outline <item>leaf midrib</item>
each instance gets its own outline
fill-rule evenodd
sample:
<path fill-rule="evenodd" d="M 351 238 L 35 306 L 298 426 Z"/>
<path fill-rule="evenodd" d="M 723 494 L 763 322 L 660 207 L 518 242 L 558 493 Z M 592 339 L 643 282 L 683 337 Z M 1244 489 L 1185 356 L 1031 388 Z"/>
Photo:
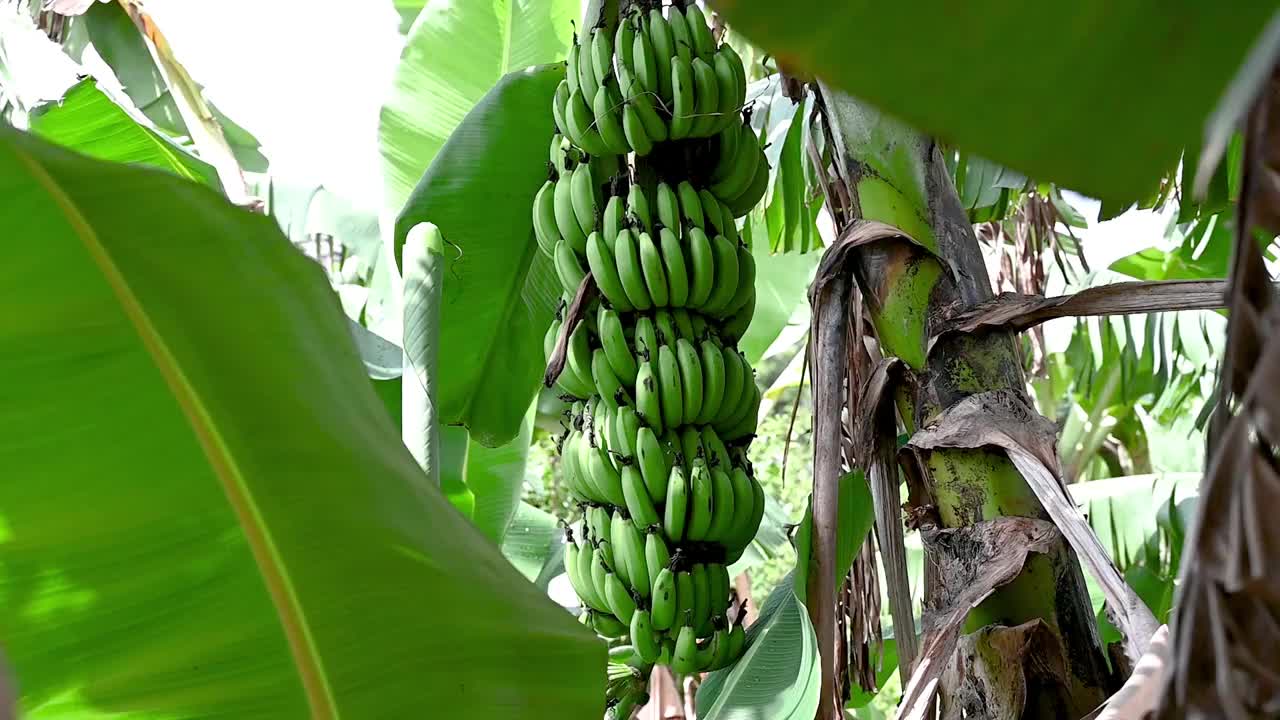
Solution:
<path fill-rule="evenodd" d="M 77 204 L 38 160 L 22 148 L 11 144 L 11 148 L 18 160 L 30 170 L 37 183 L 64 212 L 64 218 L 106 280 L 188 421 L 235 513 L 278 613 L 314 718 L 337 720 L 340 716 L 316 645 L 295 590 L 260 511 L 248 490 L 245 479 L 200 395 L 192 385 L 120 270 Z"/>

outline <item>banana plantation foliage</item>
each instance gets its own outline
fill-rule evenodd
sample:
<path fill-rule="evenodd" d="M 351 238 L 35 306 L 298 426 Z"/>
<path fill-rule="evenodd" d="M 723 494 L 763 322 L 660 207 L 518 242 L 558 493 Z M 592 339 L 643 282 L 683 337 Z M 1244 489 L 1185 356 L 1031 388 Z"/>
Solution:
<path fill-rule="evenodd" d="M 1280 549 L 1269 515 L 1277 509 L 1274 240 L 1280 231 L 1280 11 L 1089 0 L 1043 6 L 678 0 L 382 0 L 366 3 L 0 0 L 0 214 L 9 280 L 0 300 L 0 668 L 0 718 L 471 718 L 701 720 L 1268 718 L 1280 715 L 1280 600 L 1267 571 Z"/>

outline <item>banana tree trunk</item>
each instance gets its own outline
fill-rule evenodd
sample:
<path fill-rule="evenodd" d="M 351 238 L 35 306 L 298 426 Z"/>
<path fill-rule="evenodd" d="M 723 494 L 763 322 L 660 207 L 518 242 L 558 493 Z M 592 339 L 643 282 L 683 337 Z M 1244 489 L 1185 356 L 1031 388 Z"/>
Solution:
<path fill-rule="evenodd" d="M 905 380 L 895 389 L 898 411 L 907 433 L 914 433 L 945 409 L 973 394 L 997 391 L 1026 399 L 1022 362 L 1014 333 L 1001 330 L 948 334 L 931 343 L 931 330 L 947 313 L 991 298 L 990 284 L 976 238 L 959 201 L 942 156 L 932 140 L 823 85 L 819 90 L 832 146 L 834 169 L 848 190 L 848 216 L 890 224 L 911 238 L 874 241 L 852 251 L 853 273 L 884 355 L 898 357 L 905 366 Z M 1113 686 L 1078 560 L 1059 535 L 1048 550 L 1030 553 L 1016 578 L 998 588 L 967 615 L 964 638 L 941 682 L 942 716 L 1080 718 L 1097 706 Z M 990 448 L 942 449 L 919 453 L 915 473 L 910 473 L 910 515 L 919 523 L 941 527 L 946 538 L 960 538 L 944 529 L 969 529 L 978 524 L 1008 516 L 1047 520 L 1048 515 L 1003 451 Z M 954 606 L 965 589 L 947 569 L 972 565 L 974 547 L 957 541 L 926 542 L 925 620 Z M 1009 642 L 1009 637 L 1036 639 L 1034 643 Z"/>

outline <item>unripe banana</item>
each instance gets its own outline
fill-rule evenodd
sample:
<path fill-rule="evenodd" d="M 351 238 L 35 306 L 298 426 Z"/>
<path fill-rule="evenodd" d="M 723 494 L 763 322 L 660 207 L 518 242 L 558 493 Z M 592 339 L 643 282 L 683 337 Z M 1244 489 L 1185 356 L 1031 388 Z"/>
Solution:
<path fill-rule="evenodd" d="M 736 77 L 735 86 L 737 93 L 735 103 L 735 107 L 742 107 L 745 103 L 748 82 L 745 67 L 741 58 L 729 43 L 722 43 L 716 53 L 725 55 Z"/>
<path fill-rule="evenodd" d="M 649 233 L 639 232 L 637 246 L 646 289 L 654 307 L 666 307 L 670 301 L 669 289 L 662 258 L 657 246 Z"/>
<path fill-rule="evenodd" d="M 646 360 L 640 363 L 636 384 L 636 412 L 642 423 L 657 432 L 661 431 L 663 424 L 659 391 L 650 360 Z"/>
<path fill-rule="evenodd" d="M 687 180 L 679 183 L 676 189 L 681 215 L 693 226 L 707 230 L 706 220 L 702 208 L 702 204 L 699 194 Z"/>
<path fill-rule="evenodd" d="M 661 182 L 657 185 L 656 198 L 657 217 L 660 223 L 678 234 L 681 227 L 679 200 L 675 190 L 668 184 Z"/>
<path fill-rule="evenodd" d="M 554 97 L 553 106 L 553 116 L 556 126 L 560 133 L 564 134 L 568 133 L 566 117 L 566 111 L 569 99 L 572 91 L 567 80 L 562 80 L 558 86 Z"/>
<path fill-rule="evenodd" d="M 594 539 L 601 542 L 612 543 L 612 534 L 611 530 L 612 518 L 611 514 L 605 507 L 597 505 L 589 508 L 586 513 L 587 523 Z"/>
<path fill-rule="evenodd" d="M 673 140 L 679 140 L 690 136 L 693 129 L 697 104 L 692 66 L 688 60 L 676 56 L 670 58 L 673 100 L 669 137 Z"/>
<path fill-rule="evenodd" d="M 658 86 L 656 90 L 662 98 L 669 99 L 672 95 L 672 80 L 670 68 L 670 60 L 675 54 L 675 50 L 670 27 L 659 8 L 655 7 L 650 10 L 646 27 L 647 36 L 653 48 Z"/>
<path fill-rule="evenodd" d="M 678 339 L 675 344 L 676 355 L 682 386 L 683 411 L 681 416 L 686 422 L 690 422 L 701 411 L 704 400 L 703 393 L 703 373 L 698 351 L 690 341 L 683 339 Z"/>
<path fill-rule="evenodd" d="M 698 651 L 694 628 L 688 625 L 684 625 L 680 629 L 676 643 L 676 648 L 673 654 L 671 667 L 674 672 L 684 675 L 688 675 L 698 671 Z"/>
<path fill-rule="evenodd" d="M 664 142 L 668 139 L 669 130 L 666 123 L 662 118 L 657 109 L 656 95 L 646 89 L 642 82 L 627 77 L 627 84 L 622 86 L 624 96 L 635 109 L 644 128 L 646 136 L 655 143 Z"/>
<path fill-rule="evenodd" d="M 606 245 L 610 250 L 610 257 L 612 257 L 612 249 L 616 242 L 616 238 L 619 233 L 627 224 L 626 217 L 625 201 L 620 195 L 610 195 L 602 215 L 600 233 Z"/>
<path fill-rule="evenodd" d="M 597 29 L 592 31 L 591 40 L 591 52 L 594 74 L 602 85 L 613 74 L 613 57 L 614 49 L 612 39 L 603 30 Z"/>
<path fill-rule="evenodd" d="M 717 85 L 718 113 L 713 131 L 717 131 L 734 121 L 737 117 L 737 112 L 740 107 L 737 100 L 738 92 L 736 85 L 737 79 L 727 56 L 717 52 L 712 58 L 708 58 L 707 62 L 711 64 Z"/>
<path fill-rule="evenodd" d="M 596 390 L 604 402 L 611 408 L 616 408 L 621 404 L 625 404 L 628 399 L 628 394 L 611 367 L 603 350 L 598 348 L 592 351 L 591 371 Z"/>
<path fill-rule="evenodd" d="M 652 585 L 651 620 L 654 628 L 661 631 L 669 630 L 675 624 L 677 605 L 677 592 L 676 575 L 669 567 L 662 567 L 659 571 Z"/>
<path fill-rule="evenodd" d="M 741 240 L 740 235 L 734 215 L 727 205 L 721 202 L 720 207 L 721 218 L 724 220 L 722 233 L 732 242 L 736 245 L 741 244 Z"/>
<path fill-rule="evenodd" d="M 615 247 L 615 256 L 619 277 L 629 303 L 637 310 L 647 310 L 653 305 L 645 282 L 636 234 L 629 229 L 624 229 L 619 233 Z"/>
<path fill-rule="evenodd" d="M 628 589 L 634 588 L 631 560 L 634 556 L 633 548 L 628 545 L 631 537 L 627 531 L 631 523 L 619 512 L 613 512 L 610 517 L 611 527 L 611 540 L 608 544 L 612 551 L 614 562 L 611 566 L 614 572 Z"/>
<path fill-rule="evenodd" d="M 682 382 L 675 354 L 670 345 L 660 345 L 658 349 L 658 359 L 656 375 L 659 387 L 664 427 L 676 427 L 682 424 L 684 407 Z"/>
<path fill-rule="evenodd" d="M 636 603 L 615 573 L 608 573 L 604 580 L 604 586 L 608 603 L 615 617 L 625 624 L 629 624 L 636 609 Z"/>
<path fill-rule="evenodd" d="M 723 314 L 732 315 L 742 308 L 754 294 L 756 271 L 755 261 L 749 249 L 742 245 L 738 245 L 736 250 L 738 269 L 738 286 L 732 297 L 723 308 Z"/>
<path fill-rule="evenodd" d="M 588 604 L 599 610 L 608 611 L 610 607 L 604 592 L 604 579 L 608 571 L 598 547 L 585 543 L 580 552 L 580 563 L 585 559 L 587 565 L 585 574 L 580 570 L 584 578 L 590 578 L 592 602 Z"/>
<path fill-rule="evenodd" d="M 626 506 L 636 527 L 641 530 L 646 530 L 650 527 L 659 523 L 659 517 L 646 487 L 644 478 L 635 463 L 623 466 L 621 474 L 622 484 L 625 497 Z"/>
<path fill-rule="evenodd" d="M 572 93 L 566 102 L 564 113 L 566 124 L 565 133 L 573 143 L 592 156 L 609 154 L 608 149 L 594 124 L 595 119 L 589 101 L 581 88 Z"/>
<path fill-rule="evenodd" d="M 740 217 L 745 215 L 762 200 L 768 188 L 769 174 L 769 166 L 763 155 L 763 151 L 760 151 L 754 175 L 745 190 L 731 200 L 727 200 L 726 204 L 735 217 Z"/>
<path fill-rule="evenodd" d="M 698 340 L 694 332 L 689 313 L 685 308 L 677 308 L 672 311 L 673 322 L 676 326 L 677 337 L 685 339 L 696 343 Z"/>
<path fill-rule="evenodd" d="M 618 270 L 618 264 L 611 249 L 599 232 L 592 232 L 586 241 L 586 254 L 589 268 L 597 286 L 605 299 L 613 308 L 625 312 L 633 309 L 621 281 Z"/>
<path fill-rule="evenodd" d="M 627 154 L 632 148 L 623 127 L 623 104 L 611 77 L 607 82 L 601 84 L 593 99 L 593 110 L 596 127 L 610 152 L 616 154 Z"/>
<path fill-rule="evenodd" d="M 716 235 L 712 241 L 715 269 L 713 290 L 703 305 L 703 312 L 717 318 L 727 314 L 723 311 L 733 298 L 740 281 L 738 249 L 722 235 Z"/>
<path fill-rule="evenodd" d="M 705 462 L 695 459 L 690 479 L 689 518 L 686 530 L 686 537 L 690 540 L 699 541 L 708 539 L 708 533 L 713 520 L 713 482 L 709 471 Z"/>
<path fill-rule="evenodd" d="M 739 144 L 744 135 L 741 123 L 733 123 L 718 133 L 715 140 L 716 152 L 716 163 L 711 170 L 709 177 L 713 183 L 725 180 L 730 174 L 738 160 L 737 153 Z"/>
<path fill-rule="evenodd" d="M 671 307 L 683 309 L 689 300 L 690 291 L 688 271 L 686 265 L 683 250 L 675 233 L 667 227 L 663 227 L 659 231 L 661 258 L 665 270 L 664 274 L 668 284 L 668 299 Z"/>
<path fill-rule="evenodd" d="M 695 461 L 706 461 L 706 454 L 702 446 L 702 437 L 698 427 L 694 425 L 688 425 L 681 429 L 679 437 L 681 452 L 685 456 L 687 462 L 691 464 Z"/>
<path fill-rule="evenodd" d="M 724 544 L 731 551 L 743 548 L 749 543 L 754 536 L 756 528 L 750 526 L 755 513 L 755 498 L 752 480 L 742 467 L 734 467 L 730 476 L 733 485 L 734 499 L 734 521 Z"/>
<path fill-rule="evenodd" d="M 548 180 L 541 188 L 535 197 L 533 212 L 533 223 L 536 237 L 540 251 L 553 258 L 555 246 L 561 239 L 555 220 L 554 209 L 554 200 L 555 182 Z"/>
<path fill-rule="evenodd" d="M 670 468 L 658 439 L 652 428 L 645 427 L 638 430 L 635 440 L 635 464 L 639 467 L 648 496 L 653 504 L 662 504 L 666 499 Z"/>
<path fill-rule="evenodd" d="M 641 660 L 646 663 L 654 663 L 661 654 L 661 646 L 651 622 L 651 616 L 648 610 L 636 610 L 633 615 L 630 625 L 630 633 L 632 641 Z"/>
<path fill-rule="evenodd" d="M 694 50 L 693 43 L 683 12 L 677 7 L 673 6 L 668 16 L 668 23 L 671 29 L 672 39 L 675 49 L 675 55 L 685 61 L 692 61 L 694 57 Z"/>
<path fill-rule="evenodd" d="M 652 150 L 655 141 L 648 135 L 640 115 L 635 105 L 627 102 L 622 111 L 622 128 L 624 132 L 626 142 L 639 158 L 648 155 Z"/>
<path fill-rule="evenodd" d="M 690 489 L 686 474 L 683 467 L 676 463 L 671 470 L 668 484 L 666 502 L 664 508 L 663 529 L 669 539 L 673 542 L 678 543 L 685 539 Z"/>
<path fill-rule="evenodd" d="M 752 401 L 745 412 L 739 416 L 736 422 L 726 430 L 724 437 L 727 442 L 735 442 L 755 435 L 758 425 L 758 413 L 761 402 L 761 393 L 753 384 L 752 393 Z"/>
<path fill-rule="evenodd" d="M 558 233 L 565 241 L 573 252 L 585 254 L 586 236 L 577 220 L 573 205 L 572 174 L 561 177 L 556 183 L 553 192 L 553 212 Z"/>
<path fill-rule="evenodd" d="M 588 329 L 584 323 L 579 323 L 570 334 L 566 356 L 565 371 L 571 374 L 573 381 L 579 389 L 586 389 L 588 394 L 582 397 L 589 397 L 594 394 L 594 386 L 591 373 L 591 351 L 589 347 Z"/>
<path fill-rule="evenodd" d="M 695 55 L 708 60 L 715 52 L 716 45 L 703 13 L 696 3 L 692 3 L 685 7 L 685 18 Z"/>
<path fill-rule="evenodd" d="M 726 665 L 736 662 L 742 655 L 745 649 L 746 635 L 744 627 L 739 623 L 730 630 L 727 655 L 728 659 Z"/>
<path fill-rule="evenodd" d="M 659 57 L 653 44 L 647 27 L 642 27 L 635 35 L 632 45 L 633 51 L 633 66 L 635 78 L 645 93 L 655 94 L 660 92 L 661 85 L 657 58 Z"/>
<path fill-rule="evenodd" d="M 591 41 L 590 37 L 585 37 L 582 45 L 577 64 L 579 89 L 588 102 L 594 97 L 600 86 L 600 79 L 596 74 L 593 59 L 592 61 Z"/>
<path fill-rule="evenodd" d="M 582 59 L 583 48 L 575 35 L 571 43 L 567 54 L 566 65 L 566 77 L 564 81 L 570 93 L 576 92 L 580 91 L 579 74 L 578 66 Z"/>
<path fill-rule="evenodd" d="M 619 70 L 624 69 L 630 71 L 634 68 L 633 52 L 635 32 L 635 26 L 633 18 L 624 18 L 619 21 L 614 39 L 613 48 L 616 59 L 616 66 Z"/>
<path fill-rule="evenodd" d="M 655 311 L 653 315 L 653 320 L 657 333 L 657 338 L 659 345 L 674 343 L 677 337 L 673 318 L 670 312 L 664 309 Z"/>
<path fill-rule="evenodd" d="M 687 235 L 689 257 L 688 257 L 692 280 L 688 302 L 690 308 L 701 310 L 706 305 L 714 290 L 717 273 L 713 245 L 710 239 L 700 228 L 693 227 L 688 230 Z"/>
<path fill-rule="evenodd" d="M 654 323 L 652 318 L 646 315 L 635 317 L 634 330 L 635 348 L 638 357 L 656 363 L 659 344 Z"/>
<path fill-rule="evenodd" d="M 625 537 L 624 545 L 627 556 L 627 565 L 630 575 L 630 586 L 639 598 L 646 599 L 650 598 L 651 586 L 650 576 L 645 555 L 645 547 L 646 541 L 643 533 L 637 530 L 635 516 L 629 521 L 624 521 L 619 529 Z"/>
<path fill-rule="evenodd" d="M 597 325 L 602 347 L 611 366 L 620 381 L 626 385 L 635 384 L 638 367 L 636 359 L 627 340 L 621 320 L 615 311 L 602 305 L 597 320 Z"/>
<path fill-rule="evenodd" d="M 719 563 L 711 563 L 707 565 L 708 571 L 708 582 L 710 593 L 711 614 L 713 619 L 721 619 L 725 618 L 729 603 L 730 579 L 726 567 Z"/>
<path fill-rule="evenodd" d="M 691 568 L 690 574 L 693 580 L 694 598 L 693 610 L 690 623 L 698 635 L 705 636 L 709 627 L 711 618 L 710 609 L 710 588 L 706 564 L 698 563 Z"/>
<path fill-rule="evenodd" d="M 579 548 L 570 535 L 565 543 L 564 550 L 564 564 L 571 586 L 574 590 L 575 594 L 581 599 L 585 596 L 585 585 L 577 571 L 577 567 Z"/>
<path fill-rule="evenodd" d="M 629 190 L 627 202 L 628 211 L 633 221 L 640 224 L 640 229 L 651 234 L 654 230 L 653 220 L 647 195 L 639 184 L 632 184 Z"/>
<path fill-rule="evenodd" d="M 619 438 L 618 450 L 624 457 L 635 458 L 638 451 L 636 439 L 641 428 L 638 417 L 634 408 L 628 405 L 620 407 L 615 417 L 615 432 Z"/>
<path fill-rule="evenodd" d="M 721 404 L 711 422 L 717 428 L 722 427 L 738 407 L 744 394 L 747 394 L 747 372 L 741 356 L 729 347 L 720 347 L 725 371 L 725 387 Z"/>
<path fill-rule="evenodd" d="M 660 526 L 650 529 L 645 538 L 645 558 L 646 566 L 649 572 L 651 588 L 656 588 L 656 581 L 659 573 L 670 564 L 670 554 Z"/>
<path fill-rule="evenodd" d="M 683 571 L 676 574 L 677 601 L 676 624 L 691 624 L 694 606 L 694 587 L 691 572 Z"/>
<path fill-rule="evenodd" d="M 723 206 L 717 198 L 707 189 L 697 190 L 697 194 L 702 215 L 705 219 L 704 230 L 711 234 L 724 234 L 724 218 L 721 210 Z"/>
<path fill-rule="evenodd" d="M 734 490 L 733 483 L 724 465 L 710 468 L 713 488 L 713 504 L 712 523 L 707 532 L 707 539 L 723 543 L 727 538 L 735 519 L 734 510 Z"/>
<path fill-rule="evenodd" d="M 597 488 L 609 503 L 621 507 L 625 507 L 626 502 L 622 487 L 621 475 L 608 458 L 608 452 L 601 442 L 594 445 L 588 443 L 589 449 L 586 466 Z"/>
<path fill-rule="evenodd" d="M 703 58 L 694 58 L 690 66 L 695 88 L 696 102 L 695 107 L 696 116 L 688 134 L 693 137 L 709 137 L 724 123 L 719 96 L 719 86 L 714 69 Z"/>
<path fill-rule="evenodd" d="M 714 468 L 719 467 L 727 470 L 731 465 L 730 455 L 723 441 L 712 427 L 708 425 L 702 427 L 700 433 L 701 441 L 710 467 Z"/>
<path fill-rule="evenodd" d="M 701 365 L 703 372 L 703 402 L 695 419 L 696 423 L 705 425 L 711 422 L 716 416 L 724 399 L 725 385 L 725 365 L 721 349 L 711 339 L 703 339 L 699 345 Z"/>
<path fill-rule="evenodd" d="M 598 188 L 589 163 L 577 165 L 571 177 L 571 196 L 574 213 L 584 237 L 594 231 L 596 227 L 598 210 L 597 197 Z"/>
<path fill-rule="evenodd" d="M 743 193 L 752 182 L 763 155 L 753 131 L 749 125 L 735 125 L 741 135 L 734 152 L 732 164 L 723 178 L 718 180 L 713 170 L 711 191 L 733 209 L 733 200 Z M 740 215 L 735 212 L 735 217 Z"/>

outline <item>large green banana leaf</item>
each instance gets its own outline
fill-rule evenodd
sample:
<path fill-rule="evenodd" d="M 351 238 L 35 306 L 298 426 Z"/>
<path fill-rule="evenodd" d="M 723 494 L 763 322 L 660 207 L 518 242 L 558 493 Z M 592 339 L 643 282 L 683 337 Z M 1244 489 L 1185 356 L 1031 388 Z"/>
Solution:
<path fill-rule="evenodd" d="M 398 215 L 423 173 L 467 114 L 506 73 L 530 66 L 564 60 L 580 10 L 579 0 L 434 0 L 428 3 L 397 0 L 396 6 L 402 13 L 423 7 L 410 29 L 390 94 L 382 110 L 379 137 L 383 166 L 385 212 L 390 218 Z M 550 104 L 541 111 L 550 118 Z M 549 135 L 541 145 L 549 145 Z"/>
<path fill-rule="evenodd" d="M 86 78 L 70 88 L 59 102 L 44 106 L 33 113 L 29 123 L 31 131 L 45 139 L 93 157 L 116 162 L 140 164 L 165 169 L 181 177 L 222 190 L 215 168 L 193 156 L 167 138 L 140 123 L 103 91 L 92 78 Z"/>
<path fill-rule="evenodd" d="M 547 177 L 547 150 L 555 125 L 549 110 L 555 88 L 565 72 L 558 63 L 511 73 L 502 78 L 457 128 L 421 178 L 397 220 L 394 249 L 397 263 L 409 228 L 423 221 L 436 224 L 445 241 L 436 405 L 441 423 L 467 425 L 473 440 L 493 448 L 514 438 L 538 387 L 543 368 L 542 340 L 561 290 L 548 257 L 539 252 L 533 233 L 531 209 L 535 194 Z"/>
<path fill-rule="evenodd" d="M 0 467 L 0 639 L 17 678 L 25 718 L 238 718 L 590 718 L 602 712 L 604 648 L 520 575 L 434 488 L 426 485 L 365 374 L 340 309 L 319 268 L 293 250 L 270 219 L 233 209 L 209 190 L 160 172 L 91 160 L 7 129 L 0 129 L 0 218 L 8 280 L 0 290 Z"/>
<path fill-rule="evenodd" d="M 812 73 L 942 139 L 1043 180 L 1051 180 L 1100 198 L 1129 202 L 1148 194 L 1164 174 L 1174 168 L 1181 147 L 1200 143 L 1209 116 L 1256 42 L 1260 47 L 1275 3 L 1227 3 L 1157 0 L 1014 3 L 998 0 L 959 3 L 949 0 L 902 3 L 819 0 L 710 0 L 732 25 L 794 73 Z"/>

